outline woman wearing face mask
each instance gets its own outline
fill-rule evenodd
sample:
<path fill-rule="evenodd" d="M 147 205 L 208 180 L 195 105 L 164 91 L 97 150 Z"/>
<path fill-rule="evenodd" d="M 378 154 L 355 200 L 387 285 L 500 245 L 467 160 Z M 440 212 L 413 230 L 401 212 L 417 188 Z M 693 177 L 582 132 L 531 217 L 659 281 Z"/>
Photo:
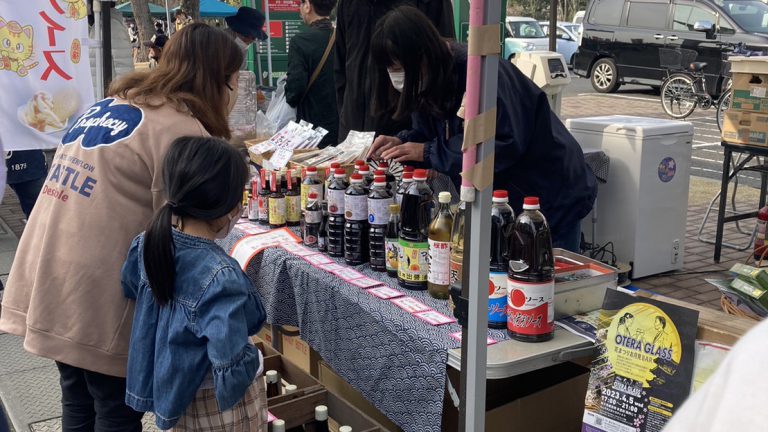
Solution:
<path fill-rule="evenodd" d="M 338 120 L 333 63 L 335 32 L 329 16 L 336 4 L 336 0 L 302 0 L 300 8 L 301 16 L 308 28 L 291 39 L 288 57 L 287 77 L 285 91 L 288 104 L 297 109 L 296 120 L 303 120 L 326 129 L 328 133 L 319 144 L 320 148 L 337 144 Z"/>
<path fill-rule="evenodd" d="M 228 27 L 225 31 L 232 36 L 247 58 L 247 52 L 252 43 L 258 40 L 263 41 L 267 39 L 268 35 L 262 30 L 265 23 L 265 17 L 261 12 L 253 8 L 244 6 L 239 8 L 236 14 L 225 18 Z M 244 57 L 240 70 L 245 70 L 248 68 Z"/>
<path fill-rule="evenodd" d="M 24 347 L 33 354 L 55 360 L 61 375 L 63 431 L 84 430 L 141 431 L 141 415 L 125 405 L 125 380 L 134 303 L 124 297 L 120 282 L 120 269 L 132 239 L 143 230 L 155 211 L 164 205 L 162 161 L 172 142 L 182 136 L 214 136 L 229 139 L 228 113 L 235 101 L 238 69 L 242 61 L 242 52 L 229 35 L 204 24 L 195 23 L 183 28 L 165 46 L 162 60 L 153 72 L 136 72 L 125 75 L 111 85 L 108 98 L 96 103 L 81 116 L 64 136 L 55 156 L 47 178 L 19 245 L 3 298 L 0 327 L 4 331 L 25 337 Z"/>
<path fill-rule="evenodd" d="M 382 111 L 394 105 L 396 119 L 411 116 L 413 129 L 404 131 L 395 136 L 378 136 L 367 156 L 377 159 L 393 160 L 434 169 L 449 176 L 458 188 L 462 163 L 463 120 L 457 116 L 466 87 L 467 53 L 465 46 L 443 40 L 428 19 L 416 9 L 407 6 L 395 9 L 381 20 L 371 42 L 372 61 L 376 64 L 374 105 Z M 580 239 L 580 220 L 590 212 L 596 193 L 596 180 L 585 162 L 582 150 L 550 108 L 545 94 L 509 62 L 499 62 L 494 178 L 494 189 L 508 190 L 510 203 L 520 214 L 524 196 L 538 196 L 553 233 L 555 246 L 578 252 Z M 392 86 L 398 90 L 398 98 L 390 99 Z"/>
<path fill-rule="evenodd" d="M 242 198 L 249 171 L 239 152 L 226 142 L 215 138 L 183 137 L 174 141 L 165 157 L 163 173 L 164 194 L 167 200 L 150 221 L 146 232 L 135 237 L 122 270 L 122 284 L 126 296 L 136 302 L 128 364 L 126 402 L 137 411 L 154 411 L 159 429 L 207 431 L 266 431 L 266 395 L 263 381 L 257 378 L 263 368 L 260 353 L 248 340 L 248 336 L 258 332 L 266 316 L 258 294 L 236 261 L 213 241 L 223 238 L 231 231 L 242 212 Z"/>

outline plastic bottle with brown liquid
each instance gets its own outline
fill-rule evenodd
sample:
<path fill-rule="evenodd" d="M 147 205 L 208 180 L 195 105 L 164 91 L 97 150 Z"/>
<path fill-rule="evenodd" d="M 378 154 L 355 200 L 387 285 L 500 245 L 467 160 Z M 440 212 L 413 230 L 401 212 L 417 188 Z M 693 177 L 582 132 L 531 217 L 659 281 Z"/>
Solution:
<path fill-rule="evenodd" d="M 428 232 L 432 217 L 432 209 L 434 205 L 432 189 L 426 184 L 427 172 L 423 168 L 414 172 L 414 181 L 403 196 L 400 214 L 401 223 L 399 247 L 398 280 L 400 286 L 412 290 L 427 290 L 428 258 L 429 251 Z"/>
<path fill-rule="evenodd" d="M 386 176 L 377 176 L 374 181 L 372 188 L 368 196 L 368 221 L 370 225 L 369 234 L 369 241 L 370 265 L 372 270 L 381 272 L 385 272 L 387 269 L 386 235 L 388 223 L 390 218 L 390 208 L 392 201 L 392 195 L 386 188 Z"/>
<path fill-rule="evenodd" d="M 273 229 L 282 227 L 286 225 L 286 200 L 285 196 L 281 190 L 279 174 L 276 172 L 271 172 L 270 187 L 272 191 L 268 199 L 269 213 L 269 226 Z"/>
<path fill-rule="evenodd" d="M 289 169 L 286 172 L 286 179 L 287 191 L 285 192 L 286 208 L 286 222 L 288 226 L 299 226 L 301 222 L 301 198 L 299 188 L 299 183 L 293 175 L 295 171 Z"/>
<path fill-rule="evenodd" d="M 342 168 L 337 168 L 327 190 L 328 217 L 327 222 L 327 250 L 329 255 L 335 257 L 344 257 L 344 234 L 345 212 L 345 194 L 346 190 L 349 185 L 346 180 L 346 171 Z"/>
<path fill-rule="evenodd" d="M 429 228 L 428 238 L 429 248 L 429 268 L 427 280 L 428 291 L 431 296 L 438 299 L 447 299 L 449 295 L 450 254 L 451 238 L 451 233 L 453 222 L 453 215 L 450 208 L 451 198 L 450 192 L 441 192 L 438 197 L 439 205 L 440 205 L 436 215 Z"/>
<path fill-rule="evenodd" d="M 317 200 L 324 201 L 324 185 L 318 176 L 318 172 L 317 167 L 311 166 L 306 168 L 306 174 L 301 184 L 301 208 L 302 210 L 306 209 L 308 197 L 309 193 L 314 191 L 318 196 Z"/>

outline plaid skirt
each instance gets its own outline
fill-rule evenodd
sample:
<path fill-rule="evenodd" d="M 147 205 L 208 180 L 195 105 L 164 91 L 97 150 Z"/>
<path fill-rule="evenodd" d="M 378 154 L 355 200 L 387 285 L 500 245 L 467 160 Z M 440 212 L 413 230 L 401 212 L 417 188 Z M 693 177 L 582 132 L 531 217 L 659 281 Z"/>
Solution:
<path fill-rule="evenodd" d="M 230 409 L 222 412 L 217 403 L 214 389 L 199 389 L 193 401 L 187 408 L 178 422 L 170 431 L 199 432 L 267 432 L 267 400 L 265 386 L 262 377 L 257 377 L 247 390 L 243 398 Z"/>

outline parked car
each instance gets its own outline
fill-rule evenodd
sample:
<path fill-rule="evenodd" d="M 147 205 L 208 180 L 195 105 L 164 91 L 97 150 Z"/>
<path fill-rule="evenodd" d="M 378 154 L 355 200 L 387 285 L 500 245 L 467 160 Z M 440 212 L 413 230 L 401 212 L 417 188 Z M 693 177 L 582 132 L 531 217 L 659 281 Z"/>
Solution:
<path fill-rule="evenodd" d="M 571 66 L 573 65 L 573 61 L 578 48 L 578 36 L 571 31 L 568 30 L 566 26 L 569 23 L 557 23 L 557 31 L 556 35 L 557 39 L 556 44 L 556 51 L 563 56 L 567 64 Z M 542 29 L 546 35 L 549 35 L 549 22 L 539 22 Z"/>
<path fill-rule="evenodd" d="M 514 52 L 510 51 L 513 55 L 506 55 L 507 40 L 514 39 L 509 43 L 514 44 L 523 44 L 518 46 L 523 48 L 528 51 L 533 50 L 549 50 L 548 38 L 537 21 L 533 18 L 521 17 L 507 17 L 505 23 L 505 58 L 512 59 Z"/>
<path fill-rule="evenodd" d="M 533 51 L 537 50 L 536 45 L 530 42 L 524 42 L 518 39 L 506 37 L 504 41 L 504 50 L 503 55 L 505 59 L 510 60 L 514 58 L 516 54 L 527 51 Z"/>
<path fill-rule="evenodd" d="M 572 22 L 572 23 L 577 24 L 582 24 L 584 17 L 586 12 L 582 10 L 583 11 L 577 11 L 574 15 Z"/>
<path fill-rule="evenodd" d="M 575 58 L 574 71 L 577 75 L 590 78 L 594 89 L 601 93 L 615 92 L 621 84 L 630 83 L 659 87 L 669 66 L 670 53 L 677 53 L 677 58 L 688 58 L 687 54 L 693 53 L 694 61 L 707 63 L 704 71 L 707 82 L 707 90 L 713 97 L 721 93 L 724 80 L 721 76 L 723 51 L 722 42 L 736 43 L 744 42 L 749 50 L 763 50 L 768 48 L 768 5 L 757 0 L 592 0 L 583 23 L 584 28 L 580 46 Z M 686 69 L 687 63 L 679 66 Z M 699 31 L 708 27 L 710 31 Z"/>

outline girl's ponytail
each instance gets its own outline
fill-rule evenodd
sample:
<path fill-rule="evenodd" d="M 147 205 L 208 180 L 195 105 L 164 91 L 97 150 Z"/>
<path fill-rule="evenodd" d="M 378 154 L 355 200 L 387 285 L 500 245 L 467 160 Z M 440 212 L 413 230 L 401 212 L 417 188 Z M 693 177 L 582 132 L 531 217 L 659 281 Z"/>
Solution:
<path fill-rule="evenodd" d="M 173 297 L 175 277 L 174 246 L 172 230 L 172 215 L 176 204 L 169 201 L 158 210 L 151 220 L 145 234 L 143 256 L 144 266 L 153 296 L 158 305 L 163 306 L 170 302 Z"/>

